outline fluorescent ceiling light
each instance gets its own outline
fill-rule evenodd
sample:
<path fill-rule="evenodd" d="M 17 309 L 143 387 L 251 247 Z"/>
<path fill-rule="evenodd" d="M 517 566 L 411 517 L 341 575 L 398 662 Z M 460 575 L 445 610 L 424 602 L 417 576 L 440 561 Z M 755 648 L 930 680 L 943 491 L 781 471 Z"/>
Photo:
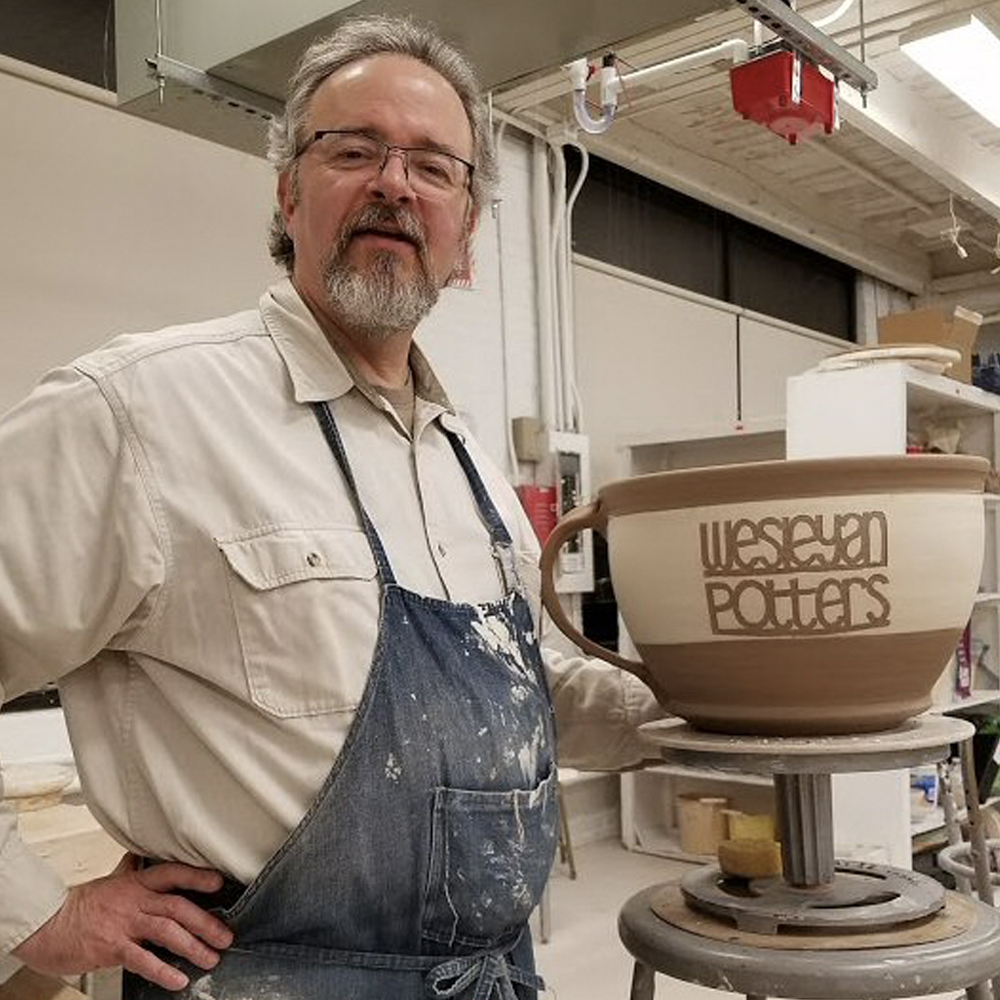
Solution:
<path fill-rule="evenodd" d="M 936 33 L 908 40 L 904 37 L 900 46 L 903 52 L 995 126 L 1000 128 L 1000 39 L 975 16 L 971 16 L 965 23 L 944 28 Z"/>

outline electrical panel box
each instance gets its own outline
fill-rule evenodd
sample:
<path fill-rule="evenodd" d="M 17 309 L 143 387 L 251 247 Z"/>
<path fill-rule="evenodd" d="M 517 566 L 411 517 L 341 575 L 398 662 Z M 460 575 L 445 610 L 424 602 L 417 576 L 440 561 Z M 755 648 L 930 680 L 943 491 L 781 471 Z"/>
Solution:
<path fill-rule="evenodd" d="M 547 439 L 553 465 L 556 488 L 556 515 L 560 517 L 591 499 L 589 440 L 585 435 L 570 432 L 551 431 Z M 555 578 L 556 590 L 560 593 L 583 593 L 593 590 L 593 553 L 592 532 L 588 529 L 569 540 L 562 548 L 557 565 L 558 571 Z"/>

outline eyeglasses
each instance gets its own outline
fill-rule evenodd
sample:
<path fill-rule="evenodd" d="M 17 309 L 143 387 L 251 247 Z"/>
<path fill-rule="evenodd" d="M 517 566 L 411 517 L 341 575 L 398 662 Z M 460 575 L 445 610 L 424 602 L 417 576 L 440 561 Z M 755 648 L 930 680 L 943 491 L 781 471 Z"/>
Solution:
<path fill-rule="evenodd" d="M 325 163 L 333 169 L 345 173 L 354 173 L 362 177 L 379 175 L 385 168 L 390 155 L 394 153 L 401 157 L 406 178 L 416 194 L 431 198 L 444 198 L 471 184 L 474 165 L 453 154 L 435 149 L 394 145 L 362 132 L 346 130 L 321 130 L 315 132 L 312 138 L 300 151 L 299 155 L 316 145 Z"/>

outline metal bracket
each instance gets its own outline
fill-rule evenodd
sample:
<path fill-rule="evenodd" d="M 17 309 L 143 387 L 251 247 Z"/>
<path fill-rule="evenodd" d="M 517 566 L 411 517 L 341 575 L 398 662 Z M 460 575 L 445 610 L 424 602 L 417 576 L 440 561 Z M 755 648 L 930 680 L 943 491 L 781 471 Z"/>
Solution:
<path fill-rule="evenodd" d="M 736 0 L 754 18 L 787 42 L 793 49 L 829 71 L 839 81 L 843 81 L 863 95 L 876 88 L 878 83 L 877 74 L 809 22 L 781 0 Z"/>
<path fill-rule="evenodd" d="M 233 108 L 258 115 L 268 119 L 280 115 L 283 110 L 283 103 L 271 97 L 227 81 L 163 55 L 159 54 L 146 60 L 152 75 L 159 81 L 168 81 L 176 83 L 228 105 Z"/>

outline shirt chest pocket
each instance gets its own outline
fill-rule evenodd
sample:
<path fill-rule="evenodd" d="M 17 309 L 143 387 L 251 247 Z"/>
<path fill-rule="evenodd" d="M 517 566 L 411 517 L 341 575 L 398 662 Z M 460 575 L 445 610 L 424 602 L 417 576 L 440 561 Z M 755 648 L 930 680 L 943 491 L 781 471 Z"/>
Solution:
<path fill-rule="evenodd" d="M 251 701 L 265 712 L 281 718 L 309 716 L 356 709 L 367 680 L 378 633 L 380 598 L 376 567 L 367 539 L 362 530 L 351 527 L 317 528 L 280 527 L 216 540 L 227 567 L 227 577 Z"/>

